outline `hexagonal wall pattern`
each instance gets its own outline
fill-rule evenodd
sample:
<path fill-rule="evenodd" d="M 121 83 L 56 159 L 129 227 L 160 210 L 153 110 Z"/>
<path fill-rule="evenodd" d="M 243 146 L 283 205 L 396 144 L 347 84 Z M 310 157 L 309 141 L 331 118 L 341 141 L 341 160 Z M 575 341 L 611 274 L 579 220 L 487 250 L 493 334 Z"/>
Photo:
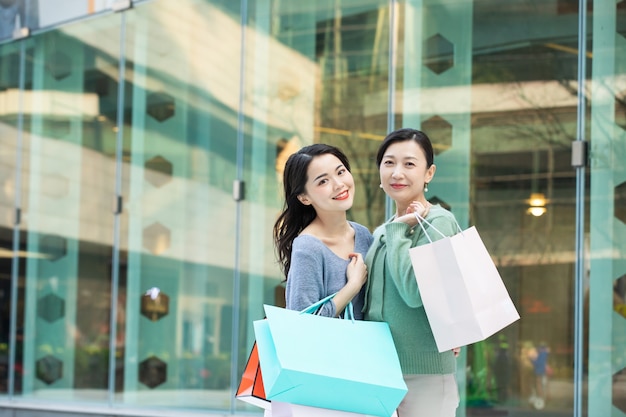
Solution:
<path fill-rule="evenodd" d="M 145 162 L 144 179 L 156 187 L 160 187 L 172 180 L 173 166 L 171 162 L 159 155 L 152 158 Z"/>
<path fill-rule="evenodd" d="M 63 317 L 65 313 L 65 301 L 57 295 L 53 294 L 48 294 L 38 299 L 37 310 L 37 316 L 50 323 L 51 323 Z"/>
<path fill-rule="evenodd" d="M 175 113 L 175 101 L 172 95 L 162 92 L 155 92 L 157 93 L 152 93 L 147 96 L 147 102 L 146 106 L 148 114 L 156 120 L 162 122 L 172 117 Z"/>
<path fill-rule="evenodd" d="M 141 298 L 141 314 L 152 321 L 156 321 L 165 316 L 169 313 L 169 296 L 155 287 L 147 291 Z"/>
<path fill-rule="evenodd" d="M 433 150 L 436 156 L 437 155 L 449 149 L 452 144 L 452 125 L 440 116 L 433 116 L 421 123 L 422 130 L 430 137 L 433 146 Z"/>
<path fill-rule="evenodd" d="M 49 385 L 53 383 L 62 378 L 63 374 L 63 365 L 62 361 L 51 355 L 46 355 L 48 356 L 43 357 L 36 361 L 36 377 L 40 380 Z"/>
<path fill-rule="evenodd" d="M 626 224 L 626 182 L 622 182 L 622 183 L 616 186 L 614 192 L 614 214 L 617 219 L 619 219 L 622 223 Z"/>
<path fill-rule="evenodd" d="M 56 51 L 49 54 L 45 60 L 45 67 L 48 72 L 56 81 L 63 79 L 67 77 L 71 74 L 72 70 L 72 61 L 71 57 L 63 52 L 59 51 Z"/>
<path fill-rule="evenodd" d="M 441 74 L 454 66 L 454 44 L 440 34 L 436 34 L 425 40 L 423 52 L 423 61 L 426 67 L 437 74 Z"/>
<path fill-rule="evenodd" d="M 51 261 L 55 261 L 63 257 L 67 254 L 67 240 L 61 236 L 55 235 L 43 235 L 40 239 L 39 246 L 39 250 L 47 259 Z"/>
<path fill-rule="evenodd" d="M 167 364 L 154 355 L 142 361 L 139 365 L 139 381 L 150 388 L 154 388 L 163 383 L 167 380 Z"/>
<path fill-rule="evenodd" d="M 624 274 L 614 282 L 613 286 L 614 296 L 613 298 L 614 302 L 613 309 L 619 314 L 626 320 L 626 300 L 622 300 L 622 295 L 624 290 L 624 286 L 626 283 L 626 274 Z"/>
<path fill-rule="evenodd" d="M 160 223 L 156 222 L 145 228 L 143 232 L 143 246 L 153 254 L 160 254 L 166 251 L 170 246 L 170 230 Z"/>

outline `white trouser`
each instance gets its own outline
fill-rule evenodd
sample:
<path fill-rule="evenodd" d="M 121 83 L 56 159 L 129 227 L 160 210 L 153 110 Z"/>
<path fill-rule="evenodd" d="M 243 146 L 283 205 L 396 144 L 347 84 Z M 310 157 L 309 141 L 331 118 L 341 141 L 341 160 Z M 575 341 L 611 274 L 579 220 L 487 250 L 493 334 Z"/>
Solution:
<path fill-rule="evenodd" d="M 459 404 L 459 395 L 456 380 L 454 374 L 434 375 L 418 374 L 420 375 L 404 375 L 404 379 L 408 388 L 408 392 L 398 408 L 398 417 L 454 417 Z"/>

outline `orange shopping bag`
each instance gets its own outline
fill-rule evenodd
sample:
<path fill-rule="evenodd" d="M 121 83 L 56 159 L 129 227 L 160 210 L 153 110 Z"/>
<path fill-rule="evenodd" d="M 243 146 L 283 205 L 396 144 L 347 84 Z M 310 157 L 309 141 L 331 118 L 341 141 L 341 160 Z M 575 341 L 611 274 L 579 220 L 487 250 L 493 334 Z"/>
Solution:
<path fill-rule="evenodd" d="M 271 409 L 271 402 L 266 398 L 259 361 L 257 346 L 255 341 L 245 368 L 236 394 L 236 398 L 245 402 L 249 403 L 267 410 Z"/>

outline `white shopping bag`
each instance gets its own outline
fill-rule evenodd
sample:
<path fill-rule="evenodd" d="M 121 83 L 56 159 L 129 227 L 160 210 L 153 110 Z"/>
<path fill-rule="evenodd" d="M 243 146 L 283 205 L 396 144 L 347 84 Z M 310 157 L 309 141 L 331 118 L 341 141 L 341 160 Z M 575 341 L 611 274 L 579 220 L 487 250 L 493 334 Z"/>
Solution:
<path fill-rule="evenodd" d="M 444 237 L 433 242 L 410 249 L 410 255 L 418 286 L 427 316 L 440 352 L 474 343 L 485 339 L 519 319 L 519 315 L 497 270 L 475 227 L 474 226 L 451 237 Z M 427 235 L 440 232 L 422 218 L 421 228 Z"/>
<path fill-rule="evenodd" d="M 374 417 L 369 415 L 342 411 L 322 408 L 299 405 L 284 402 L 272 401 L 271 404 L 271 409 L 265 411 L 264 417 Z M 397 412 L 394 412 L 391 417 L 397 417 Z"/>

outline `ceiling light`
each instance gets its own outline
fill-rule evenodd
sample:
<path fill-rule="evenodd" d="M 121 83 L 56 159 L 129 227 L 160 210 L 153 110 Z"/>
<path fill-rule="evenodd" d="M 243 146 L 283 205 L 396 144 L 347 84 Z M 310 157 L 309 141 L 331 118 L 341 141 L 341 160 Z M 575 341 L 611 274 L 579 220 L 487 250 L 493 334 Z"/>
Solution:
<path fill-rule="evenodd" d="M 536 217 L 543 215 L 547 211 L 546 204 L 547 202 L 544 193 L 532 193 L 528 201 L 529 207 L 526 212 Z"/>

